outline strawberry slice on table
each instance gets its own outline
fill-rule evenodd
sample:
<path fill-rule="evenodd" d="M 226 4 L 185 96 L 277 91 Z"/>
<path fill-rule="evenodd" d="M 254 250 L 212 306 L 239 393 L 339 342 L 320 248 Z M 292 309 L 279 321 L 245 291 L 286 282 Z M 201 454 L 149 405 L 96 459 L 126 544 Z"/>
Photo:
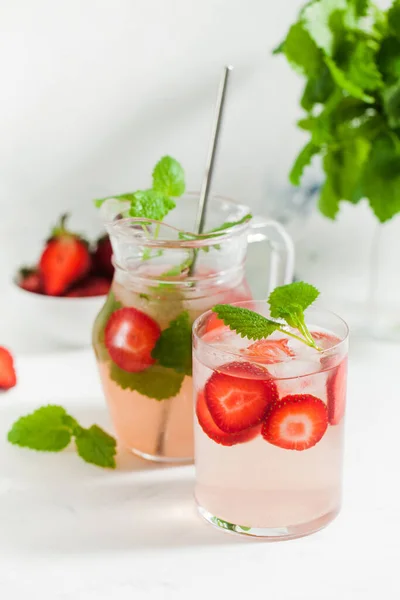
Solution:
<path fill-rule="evenodd" d="M 293 350 L 289 347 L 287 339 L 281 339 L 273 340 L 263 339 L 255 342 L 247 348 L 243 350 L 243 353 L 261 363 L 268 364 L 272 364 L 295 356 Z"/>
<path fill-rule="evenodd" d="M 82 279 L 89 272 L 91 265 L 91 260 L 87 242 L 78 235 L 73 233 L 66 229 L 66 221 L 69 215 L 63 215 L 60 220 L 60 223 L 53 229 L 51 237 L 48 241 L 40 259 L 39 265 L 39 269 L 43 287 L 45 294 L 55 296 L 63 294 L 71 285 Z"/>
<path fill-rule="evenodd" d="M 111 284 L 110 280 L 103 277 L 91 276 L 69 290 L 65 295 L 67 297 L 88 297 L 99 296 L 108 294 Z"/>
<path fill-rule="evenodd" d="M 276 384 L 266 370 L 250 363 L 233 362 L 221 367 L 210 377 L 205 386 L 205 400 L 213 420 L 220 429 L 227 433 L 238 433 L 255 426 L 263 420 L 269 404 L 278 399 L 278 394 Z"/>
<path fill-rule="evenodd" d="M 40 276 L 38 269 L 35 267 L 24 267 L 20 269 L 19 274 L 18 285 L 23 289 L 30 292 L 37 293 L 42 293 L 42 288 Z"/>
<path fill-rule="evenodd" d="M 100 275 L 104 276 L 112 280 L 114 273 L 114 267 L 112 263 L 112 258 L 113 252 L 111 242 L 109 236 L 105 234 L 97 240 L 95 250 L 92 255 L 94 268 L 95 272 Z"/>
<path fill-rule="evenodd" d="M 347 378 L 347 358 L 345 358 L 336 369 L 333 370 L 328 377 L 327 382 L 328 414 L 328 420 L 331 425 L 335 425 L 339 424 L 343 417 L 345 412 L 346 400 Z"/>
<path fill-rule="evenodd" d="M 128 372 L 140 372 L 146 369 L 156 361 L 150 356 L 161 333 L 159 325 L 150 317 L 144 313 L 132 307 L 124 307 L 113 312 L 108 321 L 105 328 L 105 344 L 112 360 L 122 369 Z"/>
<path fill-rule="evenodd" d="M 5 348 L 0 346 L 0 390 L 7 390 L 15 386 L 17 382 L 16 374 L 14 364 L 13 358 L 10 352 Z"/>
<path fill-rule="evenodd" d="M 224 446 L 232 446 L 240 443 L 244 443 L 253 440 L 260 432 L 260 426 L 253 427 L 239 433 L 228 433 L 219 428 L 214 421 L 208 408 L 205 398 L 204 392 L 199 392 L 197 399 L 196 410 L 197 419 L 204 433 L 211 439 L 217 443 Z"/>
<path fill-rule="evenodd" d="M 323 401 L 316 397 L 308 394 L 301 395 L 288 395 L 281 400 L 269 405 L 266 417 L 262 427 L 261 433 L 266 441 L 281 448 L 300 451 L 310 448 L 319 442 L 323 436 L 327 428 L 328 422 L 328 413 L 327 408 Z"/>

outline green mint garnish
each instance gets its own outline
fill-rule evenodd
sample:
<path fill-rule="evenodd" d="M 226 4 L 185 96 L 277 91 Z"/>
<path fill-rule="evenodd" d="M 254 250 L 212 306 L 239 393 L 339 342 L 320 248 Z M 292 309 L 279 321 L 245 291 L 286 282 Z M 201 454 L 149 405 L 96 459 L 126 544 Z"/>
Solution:
<path fill-rule="evenodd" d="M 229 305 L 217 305 L 212 309 L 223 322 L 241 336 L 254 340 L 260 340 L 268 337 L 275 331 L 279 331 L 304 343 L 309 346 L 319 350 L 306 325 L 303 312 L 315 301 L 319 294 L 318 290 L 311 285 L 303 282 L 295 282 L 275 289 L 270 295 L 268 300 L 271 317 L 283 320 L 291 327 L 299 331 L 300 336 L 285 328 L 281 322 L 274 321 L 245 308 Z"/>
<path fill-rule="evenodd" d="M 187 375 L 192 375 L 192 354 L 191 325 L 188 312 L 184 311 L 175 319 L 170 322 L 169 327 L 162 332 L 152 353 L 152 357 L 158 361 L 160 365 L 174 370 L 179 373 L 183 373 Z"/>
<path fill-rule="evenodd" d="M 153 189 L 167 195 L 165 196 L 180 197 L 185 191 L 185 173 L 180 163 L 170 156 L 164 156 L 156 165 L 153 171 Z"/>
<path fill-rule="evenodd" d="M 74 418 L 67 414 L 63 406 L 49 405 L 40 408 L 28 415 L 20 418 L 14 423 L 7 436 L 10 443 L 37 451 L 58 452 L 66 448 L 74 436 L 78 454 L 84 461 L 102 467 L 115 468 L 116 440 L 95 424 L 88 429 L 80 426 Z"/>
<path fill-rule="evenodd" d="M 283 53 L 291 66 L 307 80 L 300 103 L 306 114 L 297 124 L 309 134 L 309 140 L 296 159 L 290 174 L 290 181 L 299 186 L 305 168 L 310 164 L 314 156 L 321 156 L 325 178 L 319 200 L 319 210 L 327 217 L 333 219 L 337 216 L 342 201 L 358 204 L 363 199 L 367 199 L 378 220 L 384 223 L 400 212 L 400 1 L 395 0 L 387 11 L 380 9 L 370 0 L 312 0 L 303 7 L 296 22 L 291 26 L 285 39 L 273 53 Z"/>
<path fill-rule="evenodd" d="M 123 389 L 128 389 L 139 393 L 150 398 L 160 401 L 176 396 L 179 392 L 184 378 L 184 373 L 179 373 L 172 369 L 156 364 L 139 373 L 130 373 L 121 369 L 114 363 L 110 363 L 110 378 Z"/>
<path fill-rule="evenodd" d="M 152 189 L 142 191 L 140 190 L 132 194 L 131 203 L 129 214 L 131 217 L 146 218 L 162 221 L 170 210 L 174 209 L 176 205 L 174 201 L 163 193 Z"/>
<path fill-rule="evenodd" d="M 106 200 L 113 199 L 131 203 L 129 211 L 130 216 L 138 218 L 147 218 L 157 220 L 162 220 L 176 205 L 173 198 L 179 197 L 185 192 L 185 178 L 184 171 L 180 164 L 173 158 L 169 156 L 164 156 L 156 165 L 153 171 L 153 185 L 151 189 L 131 192 L 100 199 L 94 201 L 95 206 L 100 207 Z"/>

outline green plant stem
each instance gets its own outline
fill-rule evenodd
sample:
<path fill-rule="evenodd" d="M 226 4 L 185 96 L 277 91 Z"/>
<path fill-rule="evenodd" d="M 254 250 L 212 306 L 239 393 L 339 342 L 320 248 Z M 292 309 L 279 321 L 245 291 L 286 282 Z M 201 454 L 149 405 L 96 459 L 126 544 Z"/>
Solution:
<path fill-rule="evenodd" d="M 279 331 L 309 346 L 310 347 L 314 348 L 319 351 L 323 349 L 318 346 L 315 343 L 313 339 L 309 340 L 308 338 L 300 328 L 299 329 L 304 336 L 304 338 L 301 337 L 288 331 L 282 327 L 279 327 Z"/>

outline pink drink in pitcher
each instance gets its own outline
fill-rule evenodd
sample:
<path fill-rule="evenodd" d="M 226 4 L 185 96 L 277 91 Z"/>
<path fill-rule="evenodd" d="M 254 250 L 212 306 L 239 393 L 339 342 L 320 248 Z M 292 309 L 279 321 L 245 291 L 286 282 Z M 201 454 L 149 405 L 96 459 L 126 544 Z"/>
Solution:
<path fill-rule="evenodd" d="M 200 513 L 214 525 L 239 533 L 276 539 L 297 537 L 314 532 L 329 523 L 339 513 L 341 496 L 347 361 L 347 327 L 339 317 L 326 311 L 311 309 L 308 315 L 308 327 L 315 341 L 323 348 L 322 353 L 278 331 L 266 339 L 253 342 L 222 325 L 209 333 L 207 324 L 217 316 L 210 311 L 199 318 L 194 325 L 195 441 L 196 469 L 196 498 Z M 242 305 L 267 317 L 268 312 L 266 302 L 250 302 Z"/>
<path fill-rule="evenodd" d="M 280 225 L 271 221 L 263 222 L 251 220 L 248 207 L 214 196 L 205 227 L 209 234 L 195 235 L 188 232 L 193 224 L 199 196 L 188 194 L 177 200 L 171 219 L 179 225 L 179 229 L 167 223 L 116 215 L 106 224 L 113 248 L 115 275 L 109 296 L 94 325 L 93 343 L 105 396 L 110 410 L 116 434 L 122 445 L 145 458 L 160 461 L 193 461 L 192 323 L 196 318 L 216 304 L 251 300 L 251 294 L 245 279 L 245 266 L 248 242 L 264 240 L 272 247 L 264 263 L 269 276 L 265 286 L 269 289 L 289 281 L 292 275 L 292 257 L 290 240 Z M 212 330 L 213 322 L 211 318 L 207 327 Z M 269 256 L 273 258 L 268 269 Z"/>

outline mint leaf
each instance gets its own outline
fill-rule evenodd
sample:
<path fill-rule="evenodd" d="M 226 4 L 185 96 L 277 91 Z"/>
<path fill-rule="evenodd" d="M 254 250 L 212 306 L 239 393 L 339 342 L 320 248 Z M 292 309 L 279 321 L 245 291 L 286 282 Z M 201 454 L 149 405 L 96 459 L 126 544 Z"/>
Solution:
<path fill-rule="evenodd" d="M 310 345 L 315 347 L 315 343 L 305 323 L 304 316 L 304 311 L 316 300 L 319 295 L 319 291 L 313 286 L 304 282 L 296 282 L 283 286 L 277 287 L 269 296 L 268 301 L 270 308 L 271 317 L 285 320 L 289 326 L 293 327 L 299 330 Z"/>
<path fill-rule="evenodd" d="M 185 192 L 185 174 L 183 169 L 179 162 L 170 156 L 164 156 L 156 165 L 153 171 L 153 189 L 162 193 L 168 196 L 179 197 Z"/>
<path fill-rule="evenodd" d="M 152 357 L 158 361 L 161 366 L 168 368 L 173 369 L 177 372 L 192 375 L 192 355 L 191 324 L 189 318 L 189 314 L 186 310 L 175 319 L 171 321 L 168 328 L 163 330 L 152 352 Z"/>
<path fill-rule="evenodd" d="M 345 11 L 348 7 L 347 0 L 313 0 L 305 6 L 301 13 L 301 22 L 308 33 L 317 46 L 321 49 L 329 56 L 333 53 L 335 37 L 335 32 L 332 26 L 333 18 L 335 14 L 341 11 Z"/>
<path fill-rule="evenodd" d="M 388 135 L 381 135 L 375 141 L 372 147 L 368 163 L 365 167 L 363 183 L 363 188 L 368 199 L 371 207 L 380 222 L 386 222 L 395 215 L 400 212 L 400 157 L 399 144 L 394 142 L 393 138 Z"/>
<path fill-rule="evenodd" d="M 302 23 L 298 22 L 291 27 L 289 31 L 286 39 L 283 45 L 283 50 L 289 62 L 298 70 L 303 74 L 310 75 L 318 74 L 322 64 L 321 52 L 304 27 Z"/>
<path fill-rule="evenodd" d="M 203 238 L 205 235 L 206 237 L 211 233 L 223 231 L 244 223 L 252 219 L 253 215 L 250 213 L 248 213 L 240 219 L 235 221 L 224 222 L 223 224 L 209 231 L 208 233 L 202 234 Z"/>
<path fill-rule="evenodd" d="M 382 76 L 378 68 L 376 60 L 376 53 L 377 47 L 372 48 L 371 42 L 361 41 L 356 44 L 356 45 L 350 57 L 348 69 L 348 76 L 350 80 L 362 90 L 375 90 L 381 88 L 383 84 Z"/>
<path fill-rule="evenodd" d="M 292 184 L 297 186 L 300 184 L 301 178 L 303 174 L 304 169 L 311 163 L 313 156 L 319 153 L 320 147 L 311 142 L 310 142 L 304 146 L 297 158 L 293 166 L 289 176 L 290 180 Z"/>
<path fill-rule="evenodd" d="M 346 200 L 353 203 L 357 203 L 361 199 L 360 190 L 360 181 L 369 155 L 371 144 L 363 137 L 350 139 L 336 150 L 332 150 L 327 153 L 324 159 L 324 167 L 335 193 L 340 200 Z"/>
<path fill-rule="evenodd" d="M 358 85 L 349 79 L 345 72 L 336 65 L 333 59 L 329 57 L 325 57 L 325 62 L 328 67 L 333 78 L 337 85 L 341 88 L 347 92 L 352 96 L 360 99 L 367 103 L 374 103 L 374 97 L 365 93 L 363 89 Z"/>
<path fill-rule="evenodd" d="M 319 199 L 318 204 L 321 213 L 328 218 L 335 219 L 339 211 L 339 203 L 341 199 L 337 194 L 333 186 L 333 183 L 330 177 L 327 178 L 322 188 Z"/>
<path fill-rule="evenodd" d="M 61 451 L 69 445 L 72 436 L 65 409 L 60 406 L 54 405 L 50 405 L 39 408 L 29 415 L 22 417 L 15 422 L 9 432 L 7 438 L 10 443 L 35 450 L 39 451 L 56 452 Z"/>
<path fill-rule="evenodd" d="M 398 83 L 390 87 L 386 88 L 383 94 L 384 106 L 385 112 L 388 118 L 389 124 L 393 129 L 400 128 L 400 80 Z"/>
<path fill-rule="evenodd" d="M 326 64 L 322 63 L 318 73 L 314 76 L 310 77 L 306 85 L 301 101 L 301 106 L 307 111 L 311 111 L 315 104 L 324 104 L 334 91 L 335 85 L 330 72 Z"/>
<path fill-rule="evenodd" d="M 130 216 L 140 218 L 147 218 L 161 221 L 176 205 L 174 201 L 163 193 L 155 190 L 150 189 L 143 191 L 140 190 L 134 193 L 131 202 L 131 207 L 129 212 Z"/>
<path fill-rule="evenodd" d="M 312 285 L 304 282 L 295 282 L 290 284 L 278 287 L 270 294 L 268 301 L 270 308 L 270 312 L 272 317 L 286 320 L 290 317 L 304 311 L 316 300 L 319 295 L 319 291 Z"/>
<path fill-rule="evenodd" d="M 400 33 L 398 38 L 391 36 L 383 40 L 379 51 L 377 55 L 377 62 L 386 84 L 390 85 L 395 84 L 400 78 Z"/>
<path fill-rule="evenodd" d="M 184 373 L 178 373 L 174 370 L 156 364 L 141 372 L 137 373 L 130 373 L 121 369 L 114 363 L 110 363 L 110 377 L 117 385 L 123 389 L 130 389 L 150 398 L 157 400 L 164 400 L 175 396 L 179 393 L 184 377 Z"/>
<path fill-rule="evenodd" d="M 235 331 L 242 337 L 246 337 L 253 340 L 257 340 L 265 338 L 269 336 L 275 331 L 280 329 L 280 324 L 273 321 L 248 309 L 229 305 L 224 305 L 218 304 L 212 309 L 217 315 L 230 329 Z"/>
<path fill-rule="evenodd" d="M 392 32 L 400 39 L 400 1 L 396 0 L 391 7 L 388 12 L 388 24 Z"/>
<path fill-rule="evenodd" d="M 115 458 L 116 452 L 116 440 L 96 425 L 92 425 L 89 429 L 81 428 L 77 431 L 75 441 L 78 454 L 84 461 L 101 467 L 114 469 L 116 466 Z"/>

